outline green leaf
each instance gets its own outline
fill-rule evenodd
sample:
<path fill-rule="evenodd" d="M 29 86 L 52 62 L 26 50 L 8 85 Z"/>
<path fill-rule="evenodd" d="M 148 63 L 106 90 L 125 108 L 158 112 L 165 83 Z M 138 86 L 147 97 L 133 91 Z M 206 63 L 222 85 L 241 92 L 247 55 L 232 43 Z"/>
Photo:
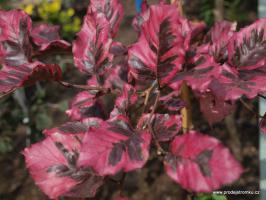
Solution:
<path fill-rule="evenodd" d="M 200 194 L 197 199 L 198 200 L 227 200 L 227 197 L 224 195 L 209 194 Z"/>

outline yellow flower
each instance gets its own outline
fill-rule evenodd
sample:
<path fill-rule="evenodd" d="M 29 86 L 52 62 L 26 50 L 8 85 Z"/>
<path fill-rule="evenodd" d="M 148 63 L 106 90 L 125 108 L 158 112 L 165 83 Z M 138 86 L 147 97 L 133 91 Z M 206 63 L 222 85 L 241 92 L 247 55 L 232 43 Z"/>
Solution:
<path fill-rule="evenodd" d="M 49 4 L 48 9 L 49 7 L 48 11 L 50 11 L 52 13 L 56 13 L 60 11 L 61 7 L 61 0 L 55 0 L 50 3 Z"/>
<path fill-rule="evenodd" d="M 27 14 L 32 15 L 34 7 L 34 5 L 33 4 L 29 4 L 25 6 L 23 10 L 27 13 Z"/>
<path fill-rule="evenodd" d="M 67 14 L 70 18 L 71 17 L 75 14 L 75 12 L 73 8 L 68 8 L 67 10 Z"/>

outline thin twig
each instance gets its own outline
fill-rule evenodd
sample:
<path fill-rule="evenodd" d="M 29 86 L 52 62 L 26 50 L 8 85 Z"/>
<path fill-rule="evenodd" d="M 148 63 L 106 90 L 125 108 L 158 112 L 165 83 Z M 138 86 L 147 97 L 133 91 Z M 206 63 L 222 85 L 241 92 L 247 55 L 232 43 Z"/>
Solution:
<path fill-rule="evenodd" d="M 257 112 L 251 107 L 241 98 L 240 97 L 240 102 L 243 104 L 245 108 L 251 112 L 258 118 L 263 118 L 263 116 L 259 115 L 258 112 Z"/>
<path fill-rule="evenodd" d="M 151 93 L 155 85 L 153 83 L 153 85 L 144 91 L 141 95 L 141 96 L 145 96 L 143 109 L 142 113 L 144 113 L 146 109 L 150 96 Z"/>
<path fill-rule="evenodd" d="M 12 89 L 7 92 L 3 92 L 5 93 L 0 94 L 0 99 L 11 94 L 12 93 L 17 89 L 15 88 Z"/>
<path fill-rule="evenodd" d="M 152 135 L 154 141 L 157 148 L 157 154 L 159 155 L 166 154 L 165 150 L 162 148 L 153 130 L 151 122 L 153 116 L 158 105 L 160 96 L 160 91 L 158 91 L 153 108 L 151 112 L 147 121 L 148 128 Z"/>
<path fill-rule="evenodd" d="M 81 85 L 75 84 L 74 84 L 62 81 L 58 81 L 58 83 L 65 87 L 69 88 L 73 88 L 87 90 L 96 90 L 104 92 L 107 92 L 111 89 L 107 88 L 106 88 L 98 86 Z"/>

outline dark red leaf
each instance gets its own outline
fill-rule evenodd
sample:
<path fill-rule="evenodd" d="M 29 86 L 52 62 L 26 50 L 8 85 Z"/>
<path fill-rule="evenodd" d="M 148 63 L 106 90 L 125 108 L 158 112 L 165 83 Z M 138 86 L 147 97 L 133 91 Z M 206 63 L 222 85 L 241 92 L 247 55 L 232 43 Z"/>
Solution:
<path fill-rule="evenodd" d="M 170 153 L 165 158 L 165 168 L 166 172 L 172 179 L 178 183 L 184 188 L 191 191 L 198 192 L 210 192 L 219 188 L 225 184 L 230 184 L 239 178 L 243 170 L 241 166 L 233 157 L 230 153 L 228 149 L 223 146 L 217 139 L 197 132 L 192 131 L 188 133 L 181 136 L 177 136 L 173 141 L 170 146 Z"/>
<path fill-rule="evenodd" d="M 209 124 L 213 124 L 222 120 L 233 111 L 235 107 L 234 103 L 229 101 L 225 101 L 222 99 L 217 98 L 217 97 L 210 92 L 205 92 L 207 93 L 199 94 L 198 95 L 200 104 L 200 108 L 202 113 L 209 123 Z"/>
<path fill-rule="evenodd" d="M 116 200 L 130 200 L 130 198 L 128 197 L 117 196 L 115 199 Z"/>
<path fill-rule="evenodd" d="M 44 140 L 29 147 L 24 150 L 24 154 L 26 161 L 26 163 L 31 175 L 36 183 L 44 193 L 53 199 L 59 198 L 60 196 L 83 197 L 93 197 L 98 189 L 103 183 L 103 178 L 98 176 L 89 168 L 77 168 L 77 160 L 79 156 L 79 152 L 81 147 L 80 139 L 78 139 L 79 135 L 74 134 L 62 134 L 57 131 L 57 129 L 54 129 L 55 132 L 50 131 L 48 137 Z"/>
<path fill-rule="evenodd" d="M 114 38 L 117 33 L 119 28 L 119 27 L 124 15 L 124 12 L 122 4 L 118 1 L 120 0 L 91 0 L 90 2 L 90 6 L 88 9 L 89 14 L 91 11 L 101 13 L 103 13 L 110 25 L 112 38 L 113 36 Z"/>
<path fill-rule="evenodd" d="M 149 133 L 143 131 L 139 132 L 135 131 L 131 126 L 126 118 L 122 116 L 115 117 L 117 118 L 102 123 L 98 129 L 92 129 L 85 135 L 79 161 L 79 165 L 83 167 L 92 167 L 95 171 L 101 175 L 113 175 L 122 170 L 126 172 L 137 169 L 142 168 L 146 162 L 149 156 L 149 148 L 151 137 Z"/>
<path fill-rule="evenodd" d="M 109 37 L 110 28 L 108 22 L 103 14 L 96 12 L 92 12 L 94 13 L 89 13 L 84 17 L 84 21 L 81 30 L 77 35 L 77 39 L 73 43 L 73 50 L 75 65 L 82 71 L 87 73 L 91 75 L 101 75 L 105 73 L 105 69 L 111 66 L 111 62 L 113 58 L 113 54 L 110 53 L 110 49 L 111 47 L 112 41 Z"/>
<path fill-rule="evenodd" d="M 184 59 L 184 40 L 179 26 L 181 26 L 180 21 L 180 17 L 175 6 L 169 5 L 152 5 L 149 9 L 150 15 L 149 19 L 141 25 L 141 34 L 137 43 L 133 44 L 130 48 L 128 54 L 129 58 L 128 61 L 130 69 L 130 73 L 137 81 L 137 83 L 143 87 L 151 86 L 156 81 L 161 86 L 167 85 L 171 79 L 175 76 L 177 72 L 181 70 Z"/>
<path fill-rule="evenodd" d="M 25 64 L 29 62 L 31 54 L 31 46 L 29 40 L 29 34 L 31 30 L 31 18 L 22 11 L 16 10 L 12 10 L 10 11 L 0 11 L 0 31 L 1 29 L 0 38 L 0 50 L 1 64 L 9 66 L 17 66 Z"/>
<path fill-rule="evenodd" d="M 36 45 L 40 47 L 40 49 L 38 50 L 43 51 L 50 50 L 54 48 L 68 49 L 71 45 L 67 42 L 61 39 L 59 35 L 59 26 L 52 25 L 48 24 L 40 24 L 36 26 L 34 26 L 32 31 L 31 34 L 32 39 L 35 44 Z"/>
<path fill-rule="evenodd" d="M 266 134 L 266 114 L 264 114 L 263 118 L 260 120 L 259 125 L 260 129 L 263 134 Z"/>
<path fill-rule="evenodd" d="M 175 135 L 177 135 L 180 130 L 181 130 L 182 122 L 181 116 L 177 115 L 161 114 L 154 114 L 152 118 L 151 117 L 151 122 L 154 133 L 156 135 L 156 139 L 159 141 L 168 141 L 172 139 Z M 150 115 L 148 114 L 146 114 L 142 116 L 138 123 L 138 127 L 140 130 L 144 129 L 147 125 L 148 120 Z"/>

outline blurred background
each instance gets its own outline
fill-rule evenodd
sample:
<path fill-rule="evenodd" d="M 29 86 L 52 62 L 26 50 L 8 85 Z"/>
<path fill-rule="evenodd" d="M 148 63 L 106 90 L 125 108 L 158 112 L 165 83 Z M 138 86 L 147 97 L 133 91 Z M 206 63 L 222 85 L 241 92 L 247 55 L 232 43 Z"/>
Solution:
<path fill-rule="evenodd" d="M 21 151 L 27 146 L 42 139 L 42 130 L 56 126 L 67 121 L 65 112 L 71 99 L 78 91 L 74 89 L 67 89 L 51 82 L 41 82 L 34 86 L 18 90 L 13 94 L 0 100 L 0 200 L 42 200 L 47 199 L 34 184 L 26 169 Z M 211 127 L 202 119 L 196 99 L 192 96 L 193 108 L 193 121 L 197 129 L 221 139 L 224 144 L 229 147 L 237 159 L 241 161 L 245 171 L 241 178 L 231 186 L 226 186 L 220 190 L 259 190 L 259 179 L 258 136 L 257 120 L 255 116 L 238 103 L 236 111 L 221 122 Z M 70 42 L 74 39 L 82 24 L 82 20 L 90 0 L 0 0 L 0 8 L 5 10 L 14 9 L 22 9 L 30 15 L 34 23 L 43 22 L 60 25 L 62 38 Z M 143 170 L 130 173 L 126 178 L 124 193 L 136 200 L 184 200 L 187 193 L 164 174 L 162 165 L 153 155 Z M 238 26 L 242 27 L 255 21 L 257 17 L 257 0 L 184 0 L 184 9 L 187 17 L 194 21 L 204 20 L 209 27 L 218 19 L 222 17 L 228 20 L 238 22 Z M 42 58 L 44 62 L 57 63 L 62 67 L 64 79 L 72 83 L 85 84 L 87 78 L 78 72 L 74 66 L 72 55 L 55 55 L 51 57 Z M 136 40 L 137 35 L 131 26 L 132 20 L 136 13 L 134 0 L 121 0 L 125 10 L 125 16 L 118 35 L 116 39 L 128 45 Z M 115 198 L 117 185 L 109 181 L 99 192 L 95 199 L 110 199 Z M 259 196 L 246 197 L 238 195 L 226 199 L 255 199 Z M 209 195 L 201 195 L 200 200 L 210 200 L 216 198 Z M 249 105 L 257 108 L 258 101 L 247 101 Z M 155 3 L 157 0 L 148 0 L 149 3 Z"/>

